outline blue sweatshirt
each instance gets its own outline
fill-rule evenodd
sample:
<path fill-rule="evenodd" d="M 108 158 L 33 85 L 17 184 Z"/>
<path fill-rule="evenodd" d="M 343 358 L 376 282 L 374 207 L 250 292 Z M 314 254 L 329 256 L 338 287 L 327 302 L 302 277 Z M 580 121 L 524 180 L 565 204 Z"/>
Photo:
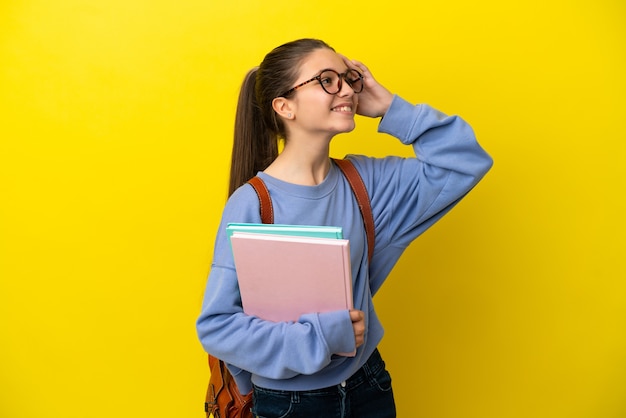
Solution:
<path fill-rule="evenodd" d="M 243 313 L 232 254 L 225 229 L 228 222 L 261 222 L 258 197 L 250 185 L 243 185 L 232 194 L 225 207 L 215 243 L 213 260 L 207 284 L 201 314 L 197 322 L 198 335 L 206 351 L 225 361 L 243 393 L 251 391 L 251 383 L 264 388 L 293 391 L 318 389 L 338 384 L 352 376 L 366 361 L 383 337 L 383 328 L 374 309 L 372 299 L 408 245 L 447 212 L 476 185 L 491 167 L 493 161 L 478 144 L 470 126 L 459 117 L 449 117 L 426 105 L 413 105 L 396 96 L 379 125 L 379 132 L 390 134 L 414 149 L 417 158 L 349 156 L 364 180 L 371 202 L 375 226 L 375 246 L 372 261 L 368 267 L 366 236 L 360 212 L 349 183 L 333 163 L 326 179 L 317 186 L 304 186 L 287 183 L 262 173 L 257 174 L 265 181 L 272 198 L 275 223 L 340 226 L 350 243 L 354 298 L 354 308 L 364 311 L 366 324 L 365 343 L 359 347 L 355 358 L 335 355 L 353 351 L 355 347 L 354 333 L 348 311 L 304 314 L 297 322 L 272 323 Z"/>

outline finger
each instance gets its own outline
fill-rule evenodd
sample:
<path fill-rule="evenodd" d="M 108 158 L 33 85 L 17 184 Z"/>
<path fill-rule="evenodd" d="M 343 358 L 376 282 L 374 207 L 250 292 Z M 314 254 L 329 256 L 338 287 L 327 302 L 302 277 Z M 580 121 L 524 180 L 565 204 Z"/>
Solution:
<path fill-rule="evenodd" d="M 364 76 L 367 72 L 368 75 L 370 73 L 368 67 L 364 64 L 361 62 L 357 60 L 351 60 L 351 62 L 354 68 L 361 72 Z"/>
<path fill-rule="evenodd" d="M 348 67 L 351 68 L 355 69 L 362 73 L 369 72 L 368 68 L 361 62 L 357 60 L 352 60 L 345 56 L 346 55 L 339 54 L 340 56 Z"/>
<path fill-rule="evenodd" d="M 355 64 L 354 60 L 351 60 L 345 56 L 341 54 L 339 54 L 342 59 L 348 68 L 353 69 L 355 69 L 361 71 L 360 67 L 357 67 L 359 66 Z"/>
<path fill-rule="evenodd" d="M 358 310 L 352 310 L 349 312 L 352 323 L 353 322 L 357 322 L 360 321 L 364 318 L 364 314 L 362 311 Z"/>

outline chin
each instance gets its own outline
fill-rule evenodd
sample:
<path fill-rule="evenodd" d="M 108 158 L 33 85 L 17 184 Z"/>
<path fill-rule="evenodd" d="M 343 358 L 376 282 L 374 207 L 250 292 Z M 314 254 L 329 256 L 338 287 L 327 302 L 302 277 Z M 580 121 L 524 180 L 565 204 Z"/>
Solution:
<path fill-rule="evenodd" d="M 339 126 L 335 128 L 336 133 L 348 133 L 354 130 L 356 126 L 355 122 L 353 120 L 352 122 L 343 126 Z"/>

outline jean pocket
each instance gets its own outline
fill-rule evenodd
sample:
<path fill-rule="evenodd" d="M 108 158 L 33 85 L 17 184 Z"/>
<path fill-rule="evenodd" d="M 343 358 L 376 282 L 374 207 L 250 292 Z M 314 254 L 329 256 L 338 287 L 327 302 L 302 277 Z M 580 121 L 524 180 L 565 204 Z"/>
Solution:
<path fill-rule="evenodd" d="M 380 390 L 384 392 L 391 391 L 392 389 L 392 381 L 391 376 L 384 366 L 381 367 L 374 373 L 370 376 L 370 382 L 373 387 L 377 387 Z"/>
<path fill-rule="evenodd" d="M 288 418 L 292 412 L 293 406 L 290 392 L 274 391 L 255 387 L 253 394 L 253 405 L 252 409 L 253 415 L 257 418 Z"/>

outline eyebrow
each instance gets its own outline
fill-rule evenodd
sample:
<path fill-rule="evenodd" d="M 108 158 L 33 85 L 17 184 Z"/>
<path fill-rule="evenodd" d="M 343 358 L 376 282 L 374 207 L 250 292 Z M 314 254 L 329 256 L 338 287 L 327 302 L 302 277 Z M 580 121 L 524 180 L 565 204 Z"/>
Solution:
<path fill-rule="evenodd" d="M 313 77 L 319 76 L 322 73 L 326 71 L 334 71 L 338 73 L 339 74 L 343 74 L 349 70 L 351 69 L 347 67 L 343 71 L 328 67 L 319 71 L 312 76 Z"/>

